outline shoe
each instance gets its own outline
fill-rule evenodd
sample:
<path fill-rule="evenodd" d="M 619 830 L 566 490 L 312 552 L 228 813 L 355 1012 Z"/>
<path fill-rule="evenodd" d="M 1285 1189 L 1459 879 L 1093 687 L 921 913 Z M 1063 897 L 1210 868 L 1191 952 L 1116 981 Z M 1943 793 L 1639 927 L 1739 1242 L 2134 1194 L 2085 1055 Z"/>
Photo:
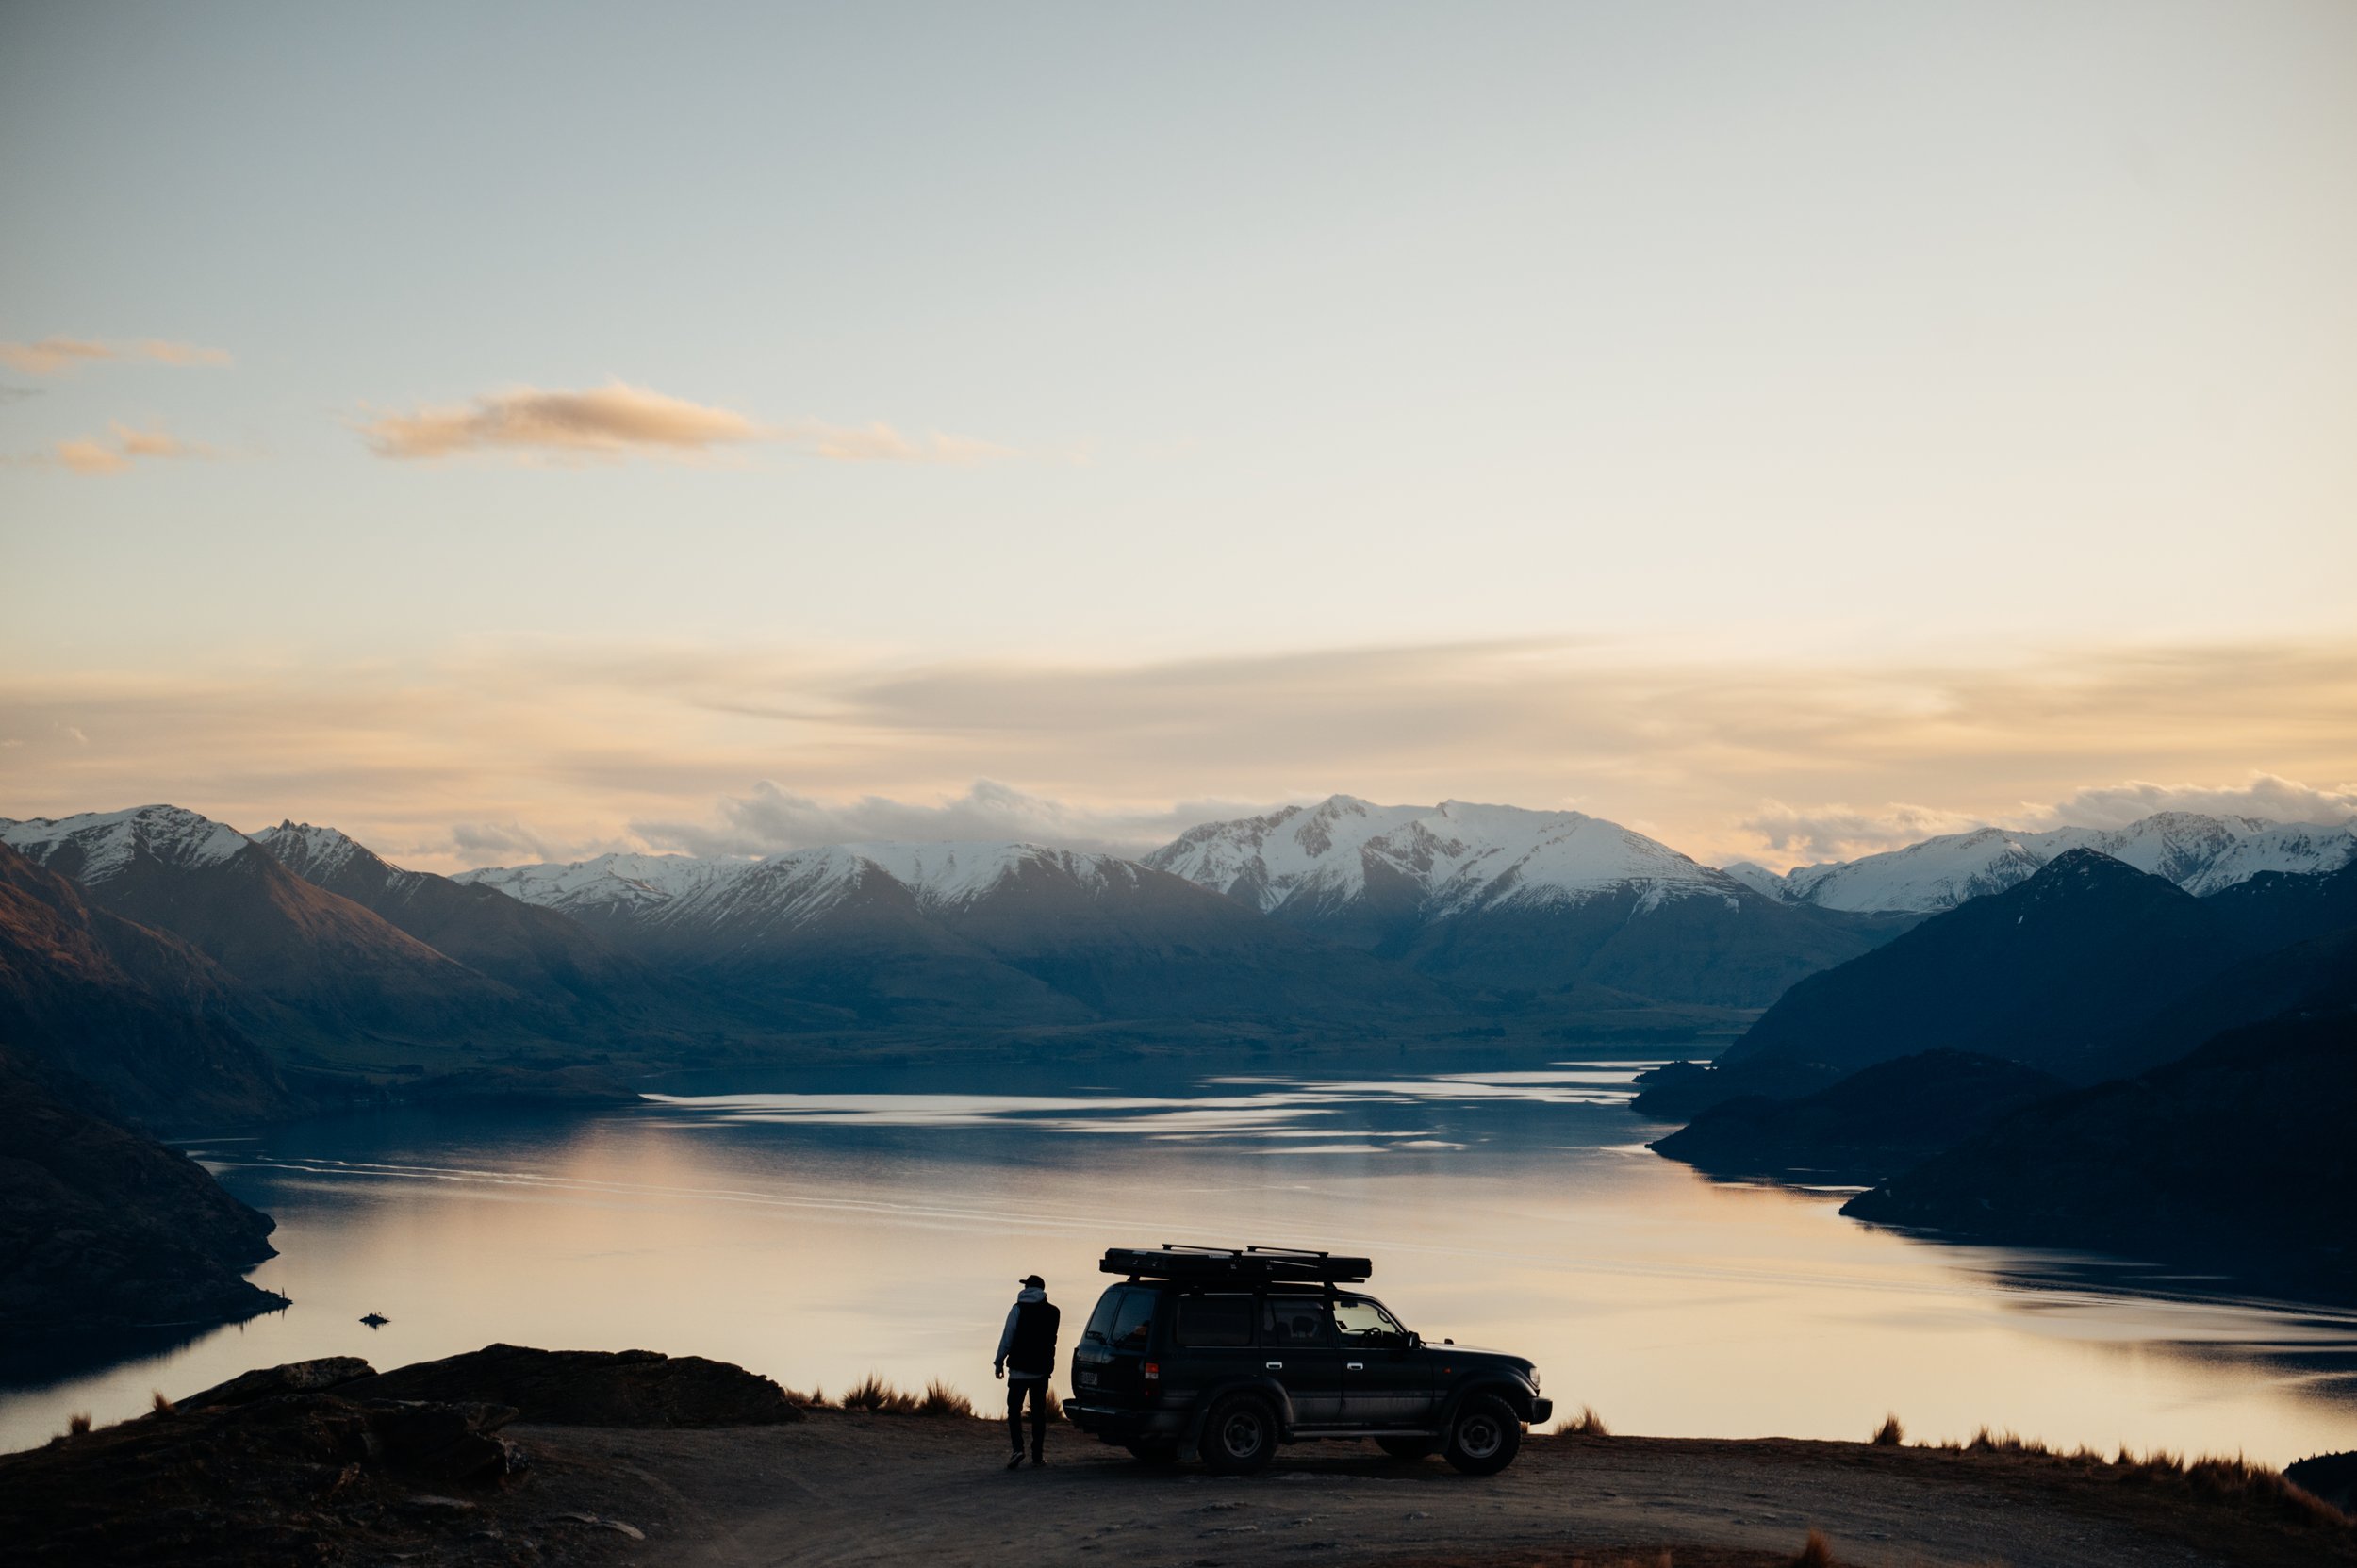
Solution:
<path fill-rule="evenodd" d="M 1013 1471 L 1020 1468 L 1023 1463 L 1024 1458 L 1023 1454 L 1018 1450 L 1011 1459 L 1006 1466 L 1006 1470 Z"/>
<path fill-rule="evenodd" d="M 1034 1453 L 1030 1461 L 1033 1467 L 1045 1467 L 1047 1462 L 1043 1455 Z"/>

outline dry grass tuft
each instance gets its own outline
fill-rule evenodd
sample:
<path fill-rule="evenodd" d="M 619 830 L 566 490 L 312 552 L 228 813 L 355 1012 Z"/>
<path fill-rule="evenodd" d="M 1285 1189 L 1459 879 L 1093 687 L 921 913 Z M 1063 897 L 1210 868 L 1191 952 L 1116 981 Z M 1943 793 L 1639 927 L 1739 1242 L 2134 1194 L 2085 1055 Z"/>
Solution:
<path fill-rule="evenodd" d="M 153 1410 L 156 1414 L 168 1415 L 175 1413 L 176 1408 L 173 1402 L 159 1390 L 152 1391 Z"/>
<path fill-rule="evenodd" d="M 1819 1529 L 1811 1527 L 1801 1549 L 1791 1560 L 1791 1568 L 1838 1568 L 1828 1541 Z"/>
<path fill-rule="evenodd" d="M 974 1418 L 977 1413 L 969 1398 L 952 1390 L 936 1378 L 930 1381 L 923 1395 L 915 1405 L 915 1413 L 921 1416 L 942 1418 Z"/>
<path fill-rule="evenodd" d="M 1578 1417 L 1566 1417 L 1559 1421 L 1556 1430 L 1558 1435 L 1576 1435 L 1601 1438 L 1611 1436 L 1610 1431 L 1605 1421 L 1591 1406 L 1583 1405 Z"/>
<path fill-rule="evenodd" d="M 88 1435 L 92 1430 L 92 1416 L 88 1412 L 76 1412 L 69 1418 L 67 1436 L 79 1437 Z"/>
<path fill-rule="evenodd" d="M 1985 1427 L 1968 1444 L 1940 1444 L 1943 1452 L 1989 1454 L 2028 1459 L 2128 1485 L 2149 1488 L 2186 1498 L 2253 1506 L 2301 1527 L 2349 1527 L 2356 1519 L 2286 1478 L 2281 1472 L 2250 1461 L 2240 1456 L 2188 1459 L 2163 1449 L 2138 1456 L 2122 1446 L 2111 1460 L 2083 1445 L 2067 1454 L 2009 1431 L 1994 1432 Z"/>
<path fill-rule="evenodd" d="M 1871 1440 L 1872 1444 L 1878 1446 L 1898 1446 L 1903 1444 L 1904 1438 L 1904 1427 L 1895 1413 L 1887 1414 L 1885 1422 L 1875 1430 Z"/>
<path fill-rule="evenodd" d="M 918 1399 L 871 1374 L 842 1395 L 837 1404 L 841 1410 L 890 1414 L 914 1414 L 918 1408 Z"/>

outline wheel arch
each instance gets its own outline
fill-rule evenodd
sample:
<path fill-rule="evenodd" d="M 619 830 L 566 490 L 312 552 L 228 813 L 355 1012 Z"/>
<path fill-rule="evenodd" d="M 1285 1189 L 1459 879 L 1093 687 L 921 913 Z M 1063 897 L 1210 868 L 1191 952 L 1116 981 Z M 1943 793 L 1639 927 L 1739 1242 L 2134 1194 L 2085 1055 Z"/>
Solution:
<path fill-rule="evenodd" d="M 1281 1385 L 1270 1378 L 1241 1378 L 1209 1386 L 1196 1399 L 1187 1420 L 1182 1442 L 1185 1445 L 1198 1446 L 1210 1411 L 1220 1399 L 1240 1392 L 1250 1393 L 1264 1398 L 1277 1414 L 1280 1442 L 1293 1442 L 1295 1421 L 1292 1402 Z"/>
<path fill-rule="evenodd" d="M 1485 1373 L 1473 1376 L 1451 1390 L 1442 1405 L 1438 1426 L 1444 1433 L 1453 1424 L 1466 1400 L 1477 1395 L 1493 1395 L 1500 1397 L 1525 1424 L 1531 1420 L 1533 1396 L 1529 1389 L 1515 1378 L 1504 1373 Z"/>

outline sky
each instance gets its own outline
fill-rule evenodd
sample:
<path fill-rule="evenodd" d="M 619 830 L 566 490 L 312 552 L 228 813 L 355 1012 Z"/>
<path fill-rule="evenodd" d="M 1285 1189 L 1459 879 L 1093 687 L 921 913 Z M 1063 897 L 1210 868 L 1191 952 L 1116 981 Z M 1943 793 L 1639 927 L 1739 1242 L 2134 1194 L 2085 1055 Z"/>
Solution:
<path fill-rule="evenodd" d="M 757 852 L 841 837 L 1009 835 L 1136 850 L 1202 819 L 1332 793 L 1590 810 L 1713 861 L 1831 859 L 1985 820 L 2031 827 L 2174 804 L 2330 820 L 2357 809 L 2357 18 L 2343 0 L 2019 5 L 139 7 L 0 7 L 0 816 L 57 815 L 168 799 L 251 829 L 287 817 L 339 824 L 403 862 L 436 869 L 631 847 Z"/>

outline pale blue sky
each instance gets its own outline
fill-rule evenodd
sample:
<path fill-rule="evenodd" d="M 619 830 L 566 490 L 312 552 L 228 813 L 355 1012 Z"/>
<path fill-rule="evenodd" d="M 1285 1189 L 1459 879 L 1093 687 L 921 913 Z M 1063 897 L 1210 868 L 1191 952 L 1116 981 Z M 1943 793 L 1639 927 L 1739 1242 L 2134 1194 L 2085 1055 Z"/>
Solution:
<path fill-rule="evenodd" d="M 106 767 L 24 718 L 215 677 L 245 716 L 340 668 L 393 668 L 460 704 L 502 645 L 559 646 L 577 668 L 653 650 L 747 651 L 746 706 L 827 707 L 878 670 L 981 660 L 1063 668 L 1505 638 L 1607 647 L 1604 662 L 1795 660 L 1826 690 L 1892 669 L 2068 663 L 2075 651 L 2347 639 L 2357 601 L 2357 6 L 2122 4 L 1436 7 L 14 7 L 0 14 L 0 342 L 171 340 L 226 352 L 229 367 L 109 359 L 50 374 L 0 368 L 0 649 L 15 671 L 17 809 L 194 792 L 241 805 L 293 787 L 301 758 L 253 780 L 164 767 L 164 735 L 119 724 Z M 987 775 L 1081 801 L 1244 798 L 1427 781 L 1343 736 L 1325 766 L 1209 737 L 1180 772 L 1075 734 L 1052 765 L 931 728 L 882 734 L 865 710 L 839 734 L 748 739 L 707 771 L 631 782 L 628 809 L 554 764 L 479 802 L 458 786 L 414 820 L 541 811 L 585 842 L 668 793 L 684 812 L 755 778 L 923 795 Z M 506 449 L 424 462 L 376 455 L 358 425 L 521 388 L 582 392 L 617 381 L 778 428 L 811 422 L 979 438 L 1015 454 L 960 464 L 830 461 L 790 442 L 570 462 Z M 1935 803 L 1969 811 L 2158 768 L 2357 770 L 2350 746 L 2298 727 L 2209 751 L 2184 734 L 2086 761 L 2024 735 L 1993 749 L 2028 759 Z M 1506 730 L 1464 736 L 1447 794 L 1534 792 L 1556 775 Z M 119 425 L 209 449 L 93 476 L 54 459 Z M 1793 781 L 1729 757 L 1716 793 L 1671 820 L 1694 834 Z M 1639 817 L 1661 782 L 1603 788 L 1567 761 L 1558 797 Z M 454 741 L 392 725 L 357 747 L 390 755 Z M 596 712 L 581 678 L 550 675 L 550 710 Z M 296 814 L 364 810 L 315 779 Z M 1818 789 L 1873 801 L 1893 780 Z"/>

